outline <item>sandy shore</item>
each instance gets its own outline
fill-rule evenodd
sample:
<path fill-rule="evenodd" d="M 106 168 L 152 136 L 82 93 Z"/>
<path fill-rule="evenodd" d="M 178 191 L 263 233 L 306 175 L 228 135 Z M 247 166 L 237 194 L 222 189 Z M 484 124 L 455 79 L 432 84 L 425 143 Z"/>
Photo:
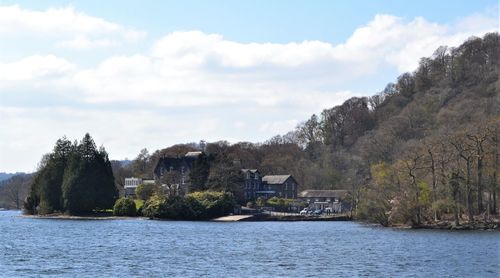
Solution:
<path fill-rule="evenodd" d="M 241 221 L 245 219 L 251 218 L 254 216 L 252 215 L 232 215 L 228 216 L 225 216 L 216 218 L 211 221 L 226 222 L 230 222 Z"/>

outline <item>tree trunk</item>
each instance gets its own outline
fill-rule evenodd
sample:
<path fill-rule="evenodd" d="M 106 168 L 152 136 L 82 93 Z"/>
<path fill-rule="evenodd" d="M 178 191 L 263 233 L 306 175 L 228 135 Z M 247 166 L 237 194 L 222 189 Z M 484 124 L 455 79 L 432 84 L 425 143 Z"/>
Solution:
<path fill-rule="evenodd" d="M 483 152 L 482 147 L 481 145 L 478 149 L 477 171 L 477 205 L 479 214 L 483 213 L 484 208 L 483 207 L 482 181 L 483 161 L 482 154 Z"/>
<path fill-rule="evenodd" d="M 416 193 L 416 221 L 417 225 L 420 225 L 421 223 L 421 210 L 419 200 L 419 196 L 420 194 L 418 186 L 416 182 L 416 178 L 412 172 L 410 170 L 410 175 L 412 179 L 413 186 L 415 187 Z"/>
<path fill-rule="evenodd" d="M 474 221 L 473 214 L 473 208 L 472 193 L 470 181 L 471 171 L 471 162 L 469 158 L 466 162 L 467 167 L 466 180 L 466 200 L 467 210 L 469 221 Z"/>
<path fill-rule="evenodd" d="M 492 190 L 493 194 L 493 207 L 492 205 L 493 214 L 497 215 L 497 202 L 496 198 L 497 188 L 497 172 L 496 170 L 500 159 L 498 158 L 500 157 L 496 152 L 495 155 L 495 166 L 493 176 L 493 186 Z"/>
<path fill-rule="evenodd" d="M 459 192 L 455 192 L 454 195 L 454 213 L 455 225 L 458 226 L 460 225 L 459 220 L 459 210 L 460 210 L 459 206 L 458 193 Z"/>
<path fill-rule="evenodd" d="M 454 201 L 453 211 L 455 223 L 456 226 L 460 225 L 459 220 L 459 215 L 460 211 L 459 202 L 460 197 L 459 194 L 459 183 L 458 181 L 459 177 L 458 173 L 452 173 L 449 183 L 452 195 L 453 203 Z"/>
<path fill-rule="evenodd" d="M 492 211 L 493 209 L 493 214 L 495 214 L 496 216 L 497 212 L 497 207 L 496 188 L 495 188 L 493 192 L 493 206 Z"/>
<path fill-rule="evenodd" d="M 434 159 L 432 151 L 429 148 L 428 151 L 431 160 L 431 164 L 432 182 L 432 192 L 433 203 L 434 205 L 437 200 L 436 184 L 437 182 L 436 175 L 436 171 Z M 434 209 L 434 220 L 436 221 L 438 220 L 437 209 Z"/>

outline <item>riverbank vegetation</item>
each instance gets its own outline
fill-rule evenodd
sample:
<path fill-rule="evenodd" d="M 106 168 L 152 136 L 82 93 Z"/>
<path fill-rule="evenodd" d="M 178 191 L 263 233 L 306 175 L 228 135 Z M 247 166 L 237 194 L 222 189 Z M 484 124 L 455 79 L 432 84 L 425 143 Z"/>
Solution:
<path fill-rule="evenodd" d="M 132 198 L 127 198 L 123 197 L 118 199 L 115 203 L 113 207 L 113 215 L 118 216 L 129 216 L 133 217 L 138 215 L 137 211 L 136 204 Z"/>
<path fill-rule="evenodd" d="M 170 195 L 156 194 L 146 201 L 142 208 L 142 214 L 147 217 L 151 218 L 162 219 L 189 220 L 193 220 L 210 219 L 225 215 L 233 212 L 235 201 L 231 193 L 210 191 L 205 191 L 203 192 L 196 192 L 188 194 L 184 197 L 172 194 Z"/>

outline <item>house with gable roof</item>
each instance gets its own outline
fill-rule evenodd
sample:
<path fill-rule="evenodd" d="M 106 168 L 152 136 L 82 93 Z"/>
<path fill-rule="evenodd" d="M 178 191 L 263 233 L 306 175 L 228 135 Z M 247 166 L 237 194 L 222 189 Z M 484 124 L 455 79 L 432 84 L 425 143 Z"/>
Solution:
<path fill-rule="evenodd" d="M 241 172 L 243 176 L 244 184 L 244 198 L 248 201 L 254 200 L 258 198 L 267 199 L 275 197 L 290 199 L 296 199 L 299 185 L 292 175 L 268 175 L 262 176 L 260 172 L 256 169 L 242 169 Z"/>

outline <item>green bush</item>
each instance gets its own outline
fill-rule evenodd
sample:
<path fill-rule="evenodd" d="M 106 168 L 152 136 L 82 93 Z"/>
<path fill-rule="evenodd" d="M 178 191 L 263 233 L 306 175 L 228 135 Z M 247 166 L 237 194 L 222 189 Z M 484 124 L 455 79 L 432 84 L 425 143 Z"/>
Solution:
<path fill-rule="evenodd" d="M 142 208 L 142 214 L 147 217 L 151 218 L 174 219 L 194 219 L 194 215 L 189 204 L 185 198 L 178 196 L 171 196 L 167 197 L 160 195 L 154 194 L 149 200 L 145 202 Z"/>
<path fill-rule="evenodd" d="M 161 207 L 162 205 L 166 200 L 165 196 L 155 194 L 145 202 L 142 207 L 142 215 L 150 218 L 160 218 L 160 212 L 162 208 Z"/>
<path fill-rule="evenodd" d="M 116 216 L 136 216 L 137 214 L 135 202 L 130 198 L 121 198 L 116 201 L 116 202 L 113 208 L 113 214 Z"/>
<path fill-rule="evenodd" d="M 158 218 L 184 220 L 189 220 L 208 219 L 221 216 L 226 214 L 232 212 L 235 202 L 232 194 L 221 192 L 206 191 L 204 192 L 196 192 L 189 194 L 184 197 L 176 196 L 171 196 L 167 197 L 162 195 L 153 195 L 149 200 L 144 203 L 142 210 L 143 215 L 150 218 Z"/>
<path fill-rule="evenodd" d="M 235 204 L 234 196 L 230 193 L 225 192 L 209 191 L 205 191 L 203 192 L 195 192 L 187 195 L 187 198 L 193 198 L 193 202 L 195 201 L 201 205 L 197 208 L 196 213 L 202 218 L 212 218 L 222 216 L 232 212 Z M 202 210 L 198 210 L 198 208 Z"/>
<path fill-rule="evenodd" d="M 157 192 L 157 186 L 154 184 L 146 183 L 148 184 L 140 184 L 135 190 L 136 197 L 142 200 L 147 200 L 153 195 L 156 190 Z"/>
<path fill-rule="evenodd" d="M 266 205 L 272 207 L 277 211 L 289 211 L 292 206 L 297 206 L 302 207 L 306 205 L 301 202 L 297 202 L 297 201 L 293 199 L 289 199 L 274 197 L 272 197 L 266 201 Z"/>

